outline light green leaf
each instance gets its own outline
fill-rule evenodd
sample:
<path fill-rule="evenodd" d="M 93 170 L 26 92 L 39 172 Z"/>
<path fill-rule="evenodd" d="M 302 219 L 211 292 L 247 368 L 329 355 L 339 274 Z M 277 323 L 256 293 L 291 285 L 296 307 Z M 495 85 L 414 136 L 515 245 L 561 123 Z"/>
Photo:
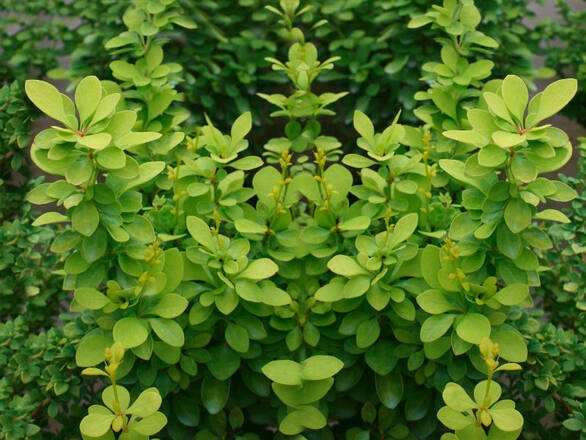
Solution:
<path fill-rule="evenodd" d="M 90 124 L 92 126 L 97 123 L 109 117 L 113 114 L 118 103 L 120 99 L 120 93 L 114 93 L 103 97 L 96 109 L 93 117 Z"/>
<path fill-rule="evenodd" d="M 334 383 L 333 377 L 321 380 L 304 382 L 301 386 L 291 386 L 274 383 L 272 385 L 272 389 L 282 402 L 291 407 L 297 407 L 301 405 L 306 405 L 319 400 L 324 397 Z"/>
<path fill-rule="evenodd" d="M 209 227 L 206 222 L 199 218 L 194 216 L 188 216 L 186 220 L 187 229 L 191 236 L 198 242 L 209 250 L 215 250 L 215 240 L 214 240 Z"/>
<path fill-rule="evenodd" d="M 424 15 L 414 16 L 408 23 L 408 28 L 412 29 L 414 28 L 418 28 L 430 23 L 434 21 L 433 20 L 430 16 Z"/>
<path fill-rule="evenodd" d="M 276 360 L 268 363 L 262 367 L 262 373 L 272 381 L 284 385 L 301 385 L 302 381 L 302 373 L 303 369 L 302 365 L 290 360 Z"/>
<path fill-rule="evenodd" d="M 443 132 L 443 135 L 448 138 L 464 143 L 472 145 L 479 147 L 483 147 L 488 143 L 489 139 L 485 136 L 475 131 L 471 130 L 449 130 Z"/>
<path fill-rule="evenodd" d="M 49 224 L 60 223 L 69 221 L 68 217 L 60 213 L 56 212 L 48 212 L 43 214 L 36 218 L 32 224 L 32 226 L 41 226 Z"/>
<path fill-rule="evenodd" d="M 155 306 L 145 311 L 145 315 L 156 315 L 168 319 L 174 318 L 182 314 L 186 309 L 188 305 L 188 301 L 183 297 L 177 294 L 170 293 L 164 295 Z"/>
<path fill-rule="evenodd" d="M 231 348 L 240 353 L 246 353 L 249 349 L 250 345 L 250 341 L 248 331 L 243 327 L 234 323 L 230 322 L 227 326 L 225 332 L 225 337 L 226 341 Z"/>
<path fill-rule="evenodd" d="M 238 232 L 245 234 L 259 234 L 264 235 L 267 231 L 267 226 L 245 218 L 240 218 L 242 219 L 238 219 L 233 223 Z"/>
<path fill-rule="evenodd" d="M 123 151 L 116 147 L 108 147 L 96 153 L 96 158 L 99 165 L 108 170 L 114 169 L 118 169 L 123 168 L 126 164 L 126 155 Z"/>
<path fill-rule="evenodd" d="M 99 364 L 103 362 L 105 358 L 105 349 L 111 346 L 113 341 L 111 336 L 109 335 L 90 333 L 82 338 L 76 349 L 76 362 L 79 367 L 91 367 Z"/>
<path fill-rule="evenodd" d="M 502 131 L 497 131 L 492 134 L 492 138 L 495 143 L 499 146 L 503 148 L 509 148 L 518 145 L 526 140 L 526 134 L 521 135 L 521 134 Z"/>
<path fill-rule="evenodd" d="M 244 138 L 250 131 L 252 127 L 252 117 L 251 112 L 246 112 L 237 118 L 233 124 L 231 130 L 232 146 L 234 146 Z"/>
<path fill-rule="evenodd" d="M 115 417 L 115 414 L 107 414 L 91 413 L 83 418 L 80 424 L 80 430 L 83 435 L 94 438 L 104 436 L 111 428 L 111 424 Z"/>
<path fill-rule="evenodd" d="M 451 382 L 446 385 L 442 394 L 443 399 L 447 406 L 455 411 L 462 412 L 468 411 L 477 407 L 477 405 L 460 385 Z"/>
<path fill-rule="evenodd" d="M 492 341 L 499 344 L 499 354 L 504 359 L 511 362 L 526 362 L 528 353 L 527 347 L 523 338 L 519 333 L 510 328 L 511 329 L 501 329 L 493 331 L 491 335 Z"/>
<path fill-rule="evenodd" d="M 396 247 L 397 244 L 401 243 L 409 238 L 415 231 L 417 227 L 418 223 L 418 215 L 415 213 L 410 213 L 400 218 L 393 229 L 392 233 L 391 242 L 391 247 Z"/>
<path fill-rule="evenodd" d="M 366 114 L 358 110 L 357 109 L 354 113 L 353 121 L 355 130 L 364 138 L 371 144 L 374 144 L 374 127 L 371 121 Z"/>
<path fill-rule="evenodd" d="M 494 297 L 497 301 L 504 305 L 509 306 L 517 305 L 524 301 L 529 294 L 529 288 L 526 284 L 516 283 L 505 287 L 497 292 Z"/>
<path fill-rule="evenodd" d="M 507 75 L 502 83 L 501 89 L 503 98 L 508 109 L 518 122 L 520 125 L 524 120 L 524 114 L 528 99 L 528 90 L 524 81 L 519 77 L 515 75 Z"/>
<path fill-rule="evenodd" d="M 99 214 L 97 209 L 93 203 L 88 201 L 84 201 L 72 209 L 71 221 L 73 229 L 83 235 L 90 237 L 96 230 L 99 223 Z"/>
<path fill-rule="evenodd" d="M 531 207 L 519 198 L 510 199 L 505 208 L 504 215 L 505 223 L 514 234 L 518 233 L 526 229 L 531 225 L 532 215 Z"/>
<path fill-rule="evenodd" d="M 457 333 L 460 338 L 465 341 L 474 344 L 478 344 L 485 338 L 490 337 L 491 328 L 490 321 L 483 315 L 476 313 L 468 313 L 463 318 L 455 327 Z"/>
<path fill-rule="evenodd" d="M 521 414 L 516 409 L 512 408 L 500 408 L 493 407 L 488 410 L 491 416 L 496 427 L 503 431 L 508 432 L 515 431 L 522 428 L 523 424 L 523 418 Z"/>
<path fill-rule="evenodd" d="M 167 423 L 167 419 L 165 415 L 161 412 L 157 412 L 150 416 L 146 417 L 141 420 L 132 423 L 130 429 L 144 436 L 151 436 L 162 430 Z"/>
<path fill-rule="evenodd" d="M 157 412 L 161 405 L 162 399 L 159 391 L 155 388 L 149 388 L 140 393 L 140 394 L 130 407 L 127 409 L 127 413 L 142 418 L 151 416 Z"/>
<path fill-rule="evenodd" d="M 150 318 L 148 321 L 156 335 L 164 342 L 174 347 L 183 347 L 185 340 L 183 331 L 180 325 L 176 321 L 168 319 Z"/>
<path fill-rule="evenodd" d="M 357 328 L 356 337 L 356 345 L 360 348 L 366 348 L 370 346 L 375 343 L 380 335 L 381 330 L 380 325 L 377 319 L 366 320 L 360 323 Z"/>
<path fill-rule="evenodd" d="M 317 355 L 309 358 L 302 362 L 301 367 L 302 368 L 301 377 L 304 380 L 321 380 L 326 379 L 335 375 L 342 369 L 344 365 L 342 361 L 333 356 L 323 355 Z"/>
<path fill-rule="evenodd" d="M 237 275 L 237 278 L 242 279 L 261 280 L 269 278 L 273 276 L 279 269 L 279 268 L 275 262 L 268 258 L 262 258 L 257 260 L 252 261 L 244 270 Z"/>
<path fill-rule="evenodd" d="M 564 108 L 574 97 L 578 89 L 578 84 L 576 79 L 572 78 L 567 78 L 556 81 L 548 86 L 546 88 L 540 95 L 538 113 L 536 119 L 532 120 L 530 124 L 534 125 L 543 120 L 555 114 Z"/>
<path fill-rule="evenodd" d="M 539 212 L 535 215 L 535 219 L 555 221 L 567 224 L 571 223 L 571 221 L 565 214 L 560 211 L 553 209 L 545 209 L 545 210 Z"/>
<path fill-rule="evenodd" d="M 491 112 L 502 119 L 512 124 L 514 124 L 506 105 L 504 101 L 501 97 L 494 93 L 490 92 L 484 92 L 483 96 Z"/>
<path fill-rule="evenodd" d="M 435 315 L 427 318 L 424 322 L 421 328 L 420 333 L 420 337 L 421 341 L 425 343 L 434 341 L 438 339 L 446 333 L 452 325 L 456 315 L 450 314 L 444 314 L 442 315 Z"/>
<path fill-rule="evenodd" d="M 452 430 L 461 430 L 474 423 L 474 418 L 469 415 L 465 415 L 458 411 L 456 411 L 447 406 L 440 408 L 437 414 L 437 418 L 448 428 Z"/>
<path fill-rule="evenodd" d="M 113 328 L 113 336 L 115 341 L 121 343 L 126 348 L 131 348 L 139 346 L 147 339 L 149 332 L 144 324 L 140 320 L 135 317 L 126 317 L 116 322 Z"/>
<path fill-rule="evenodd" d="M 87 287 L 80 287 L 74 291 L 74 297 L 77 302 L 82 306 L 88 309 L 93 310 L 98 310 L 102 308 L 111 302 L 109 298 L 99 291 L 95 289 Z"/>
<path fill-rule="evenodd" d="M 110 144 L 112 138 L 110 134 L 105 132 L 101 133 L 94 134 L 78 137 L 77 140 L 80 144 L 86 147 L 90 148 L 94 150 L 102 150 Z"/>
<path fill-rule="evenodd" d="M 349 278 L 360 275 L 366 275 L 369 273 L 357 263 L 355 259 L 345 255 L 337 255 L 328 261 L 327 266 L 331 271 L 335 273 Z"/>
<path fill-rule="evenodd" d="M 431 289 L 417 295 L 416 300 L 419 305 L 422 309 L 428 313 L 433 314 L 439 314 L 444 313 L 448 311 L 458 310 L 458 307 L 453 304 L 449 302 L 445 295 L 439 290 Z"/>
<path fill-rule="evenodd" d="M 325 427 L 327 423 L 325 416 L 316 408 L 312 406 L 301 406 L 290 413 L 282 420 L 279 426 L 279 431 L 286 435 L 296 435 L 307 429 L 319 430 Z"/>
<path fill-rule="evenodd" d="M 63 106 L 62 94 L 52 85 L 46 82 L 38 80 L 27 80 L 25 84 L 25 90 L 28 97 L 33 103 L 37 107 L 44 113 L 50 117 L 68 126 L 69 126 L 69 121 Z M 78 127 L 69 127 L 73 129 Z"/>
<path fill-rule="evenodd" d="M 87 76 L 78 83 L 75 93 L 75 104 L 79 113 L 80 123 L 83 127 L 95 111 L 102 98 L 102 87 L 99 79 L 95 76 Z"/>
<path fill-rule="evenodd" d="M 365 216 L 357 216 L 343 222 L 339 223 L 338 229 L 344 231 L 356 231 L 363 230 L 367 229 L 370 224 L 370 218 Z"/>

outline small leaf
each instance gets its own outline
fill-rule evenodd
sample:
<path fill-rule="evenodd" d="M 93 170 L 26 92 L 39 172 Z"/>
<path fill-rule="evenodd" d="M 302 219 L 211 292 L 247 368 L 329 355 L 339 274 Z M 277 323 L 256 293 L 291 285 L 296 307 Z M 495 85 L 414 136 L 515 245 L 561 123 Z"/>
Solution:
<path fill-rule="evenodd" d="M 273 276 L 277 272 L 279 268 L 275 262 L 268 258 L 262 258 L 257 260 L 252 261 L 243 271 L 238 274 L 237 278 L 242 279 L 261 280 L 269 278 Z"/>
<path fill-rule="evenodd" d="M 503 98 L 507 107 L 516 120 L 521 124 L 524 120 L 524 114 L 528 99 L 528 90 L 524 81 L 519 77 L 515 75 L 507 75 L 503 81 L 501 86 Z"/>
<path fill-rule="evenodd" d="M 443 399 L 447 406 L 456 411 L 461 412 L 465 412 L 477 407 L 477 405 L 469 396 L 463 388 L 459 385 L 451 382 L 446 385 L 442 394 Z"/>
<path fill-rule="evenodd" d="M 60 213 L 56 212 L 48 212 L 43 214 L 36 218 L 32 225 L 33 226 L 41 226 L 49 224 L 60 223 L 69 221 L 68 217 Z"/>
<path fill-rule="evenodd" d="M 130 429 L 144 436 L 151 436 L 162 430 L 167 423 L 167 419 L 165 415 L 161 412 L 157 412 L 150 416 L 146 417 L 141 420 L 132 423 Z"/>
<path fill-rule="evenodd" d="M 362 112 L 357 109 L 354 113 L 354 120 L 353 118 L 354 127 L 358 133 L 370 143 L 374 145 L 374 127 L 370 119 Z"/>
<path fill-rule="evenodd" d="M 219 413 L 225 406 L 228 400 L 230 392 L 230 380 L 220 381 L 211 376 L 206 376 L 203 381 L 201 387 L 201 400 L 204 406 L 210 414 L 214 415 Z"/>
<path fill-rule="evenodd" d="M 483 315 L 476 313 L 468 313 L 463 318 L 455 327 L 457 333 L 460 338 L 465 341 L 474 344 L 479 344 L 484 338 L 488 338 L 490 336 L 491 328 L 490 321 Z"/>
<path fill-rule="evenodd" d="M 326 379 L 335 375 L 342 369 L 344 365 L 342 361 L 333 356 L 323 355 L 317 355 L 309 358 L 302 362 L 301 366 L 302 366 L 301 376 L 303 380 L 321 380 Z"/>
<path fill-rule="evenodd" d="M 130 407 L 126 411 L 127 413 L 143 418 L 151 416 L 157 412 L 161 405 L 162 399 L 159 391 L 155 388 L 149 388 L 140 393 L 140 394 Z"/>
<path fill-rule="evenodd" d="M 545 209 L 545 210 L 538 212 L 535 216 L 536 219 L 547 220 L 554 221 L 567 224 L 571 223 L 571 221 L 565 214 L 560 211 L 553 209 Z"/>
<path fill-rule="evenodd" d="M 246 353 L 249 349 L 250 345 L 250 341 L 248 331 L 243 327 L 234 323 L 230 322 L 227 326 L 225 332 L 225 338 L 228 345 L 236 351 L 240 353 Z"/>
<path fill-rule="evenodd" d="M 67 116 L 63 107 L 62 95 L 54 86 L 46 82 L 38 80 L 27 80 L 25 84 L 25 90 L 28 97 L 31 101 L 36 106 L 44 113 L 50 117 L 68 126 L 69 126 L 69 121 Z"/>
<path fill-rule="evenodd" d="M 144 324 L 142 324 L 140 320 L 135 317 L 126 317 L 116 322 L 113 328 L 113 337 L 116 342 L 121 342 L 124 348 L 132 348 L 141 345 L 148 337 L 149 333 Z"/>
<path fill-rule="evenodd" d="M 352 258 L 348 256 L 344 255 L 336 255 L 328 262 L 327 266 L 331 271 L 335 273 L 349 278 L 359 275 L 365 275 L 369 273 L 363 268 Z"/>
<path fill-rule="evenodd" d="M 148 321 L 156 335 L 164 342 L 174 347 L 183 347 L 185 340 L 183 331 L 180 325 L 173 320 L 168 319 L 150 318 Z"/>
<path fill-rule="evenodd" d="M 503 431 L 508 432 L 515 431 L 521 429 L 523 425 L 523 418 L 521 414 L 516 409 L 512 408 L 499 408 L 493 407 L 488 410 L 491 416 L 496 427 Z"/>
<path fill-rule="evenodd" d="M 556 81 L 548 86 L 546 88 L 540 95 L 538 115 L 537 120 L 533 120 L 532 123 L 534 125 L 543 120 L 555 114 L 564 108 L 574 97 L 578 89 L 578 84 L 576 79 L 572 78 L 567 78 Z"/>
<path fill-rule="evenodd" d="M 74 293 L 74 297 L 77 302 L 84 307 L 91 310 L 98 310 L 111 303 L 110 299 L 103 294 L 99 291 L 95 289 L 87 287 L 81 287 L 76 289 Z"/>
<path fill-rule="evenodd" d="M 73 229 L 83 235 L 90 237 L 96 230 L 99 223 L 99 214 L 97 208 L 92 202 L 84 201 L 72 209 L 71 221 Z"/>
<path fill-rule="evenodd" d="M 232 145 L 235 145 L 247 135 L 250 131 L 252 127 L 252 117 L 250 112 L 246 112 L 237 118 L 233 124 L 231 130 Z"/>
<path fill-rule="evenodd" d="M 517 305 L 524 301 L 529 294 L 529 288 L 526 284 L 516 283 L 504 288 L 497 292 L 494 297 L 499 302 L 504 305 L 509 306 Z"/>
<path fill-rule="evenodd" d="M 188 216 L 186 220 L 187 228 L 191 236 L 198 242 L 210 250 L 215 250 L 215 242 L 212 236 L 209 226 L 201 219 L 197 217 L 193 216 Z"/>
<path fill-rule="evenodd" d="M 83 435 L 94 438 L 100 437 L 106 434 L 110 430 L 112 421 L 114 420 L 115 416 L 114 414 L 109 414 L 91 413 L 83 418 L 80 424 L 80 430 Z"/>
<path fill-rule="evenodd" d="M 400 402 L 403 396 L 403 389 L 404 389 L 402 376 L 398 373 L 391 373 L 385 376 L 375 375 L 375 386 L 377 394 L 381 402 L 386 408 L 395 409 Z"/>
<path fill-rule="evenodd" d="M 421 341 L 425 343 L 432 342 L 438 339 L 445 334 L 452 325 L 456 315 L 448 314 L 443 315 L 435 315 L 427 318 L 421 327 L 420 333 L 420 337 Z"/>
<path fill-rule="evenodd" d="M 87 76 L 78 83 L 75 93 L 75 104 L 79 113 L 80 122 L 82 127 L 94 113 L 102 97 L 102 87 L 99 79 L 95 76 Z"/>
<path fill-rule="evenodd" d="M 505 224 L 509 227 L 510 231 L 516 234 L 526 229 L 531 225 L 532 215 L 531 207 L 519 198 L 510 199 L 505 208 L 504 214 Z"/>
<path fill-rule="evenodd" d="M 274 382 L 285 385 L 301 385 L 302 381 L 302 372 L 303 368 L 302 365 L 290 360 L 276 360 L 269 363 L 262 367 L 262 371 L 264 375 Z"/>

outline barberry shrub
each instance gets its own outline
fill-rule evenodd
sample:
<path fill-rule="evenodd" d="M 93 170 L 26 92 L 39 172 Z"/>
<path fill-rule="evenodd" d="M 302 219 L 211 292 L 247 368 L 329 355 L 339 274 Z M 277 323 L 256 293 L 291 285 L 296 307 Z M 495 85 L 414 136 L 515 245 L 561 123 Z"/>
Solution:
<path fill-rule="evenodd" d="M 537 255 L 552 246 L 544 222 L 568 222 L 563 212 L 542 206 L 549 200 L 568 202 L 577 195 L 570 185 L 540 176 L 560 168 L 573 152 L 565 132 L 544 122 L 570 102 L 577 88 L 575 79 L 558 80 L 530 99 L 525 81 L 515 75 L 490 80 L 493 63 L 488 60 L 467 61 L 498 44 L 477 29 L 482 17 L 472 0 L 447 0 L 410 23 L 411 28 L 430 24 L 448 37 L 442 39 L 442 62 L 423 66 L 430 89 L 415 98 L 428 103 L 414 113 L 424 122 L 421 126 L 405 126 L 398 115 L 379 133 L 367 115 L 357 110 L 351 116 L 358 135 L 356 153 L 346 155 L 328 124 L 332 103 L 344 99 L 345 93 L 316 92 L 315 81 L 322 73 L 335 70 L 336 57 L 320 61 L 317 48 L 300 34 L 284 61 L 269 59 L 274 71 L 291 82 L 284 94 L 258 94 L 276 108 L 271 116 L 285 119 L 284 134 L 265 143 L 262 157 L 246 153 L 253 122 L 251 112 L 240 115 L 226 134 L 214 126 L 215 114 L 206 115 L 206 124 L 185 137 L 181 125 L 188 116 L 175 89 L 182 66 L 164 62 L 163 39 L 156 34 L 158 28 L 186 25 L 170 1 L 138 2 L 124 14 L 128 31 L 120 36 L 128 47 L 110 67 L 122 84 L 87 76 L 76 85 L 74 101 L 44 81 L 27 81 L 26 94 L 37 107 L 59 123 L 36 136 L 30 155 L 40 168 L 58 179 L 35 187 L 28 197 L 33 204 L 57 204 L 62 209 L 41 214 L 35 224 L 64 224 L 51 249 L 65 255 L 63 289 L 73 291 L 72 310 L 91 314 L 96 325 L 78 343 L 75 360 L 85 373 L 112 382 L 100 395 L 104 405 L 92 405 L 80 425 L 84 439 L 146 439 L 158 433 L 172 439 L 260 438 L 335 439 L 516 439 L 523 429 L 523 417 L 498 381 L 501 374 L 520 370 L 528 355 L 524 335 L 511 318 L 519 309 L 533 305 L 531 288 L 539 286 L 543 266 Z M 282 10 L 270 9 L 282 18 L 292 4 L 283 1 Z"/>

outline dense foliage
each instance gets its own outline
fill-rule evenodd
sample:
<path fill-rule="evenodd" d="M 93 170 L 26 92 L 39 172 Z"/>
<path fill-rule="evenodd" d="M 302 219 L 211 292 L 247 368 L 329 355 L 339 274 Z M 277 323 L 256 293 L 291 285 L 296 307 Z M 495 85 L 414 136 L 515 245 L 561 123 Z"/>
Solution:
<path fill-rule="evenodd" d="M 324 58 L 340 56 L 336 70 L 324 73 L 318 80 L 320 89 L 349 90 L 349 96 L 335 105 L 343 141 L 351 139 L 351 116 L 354 108 L 371 114 L 377 127 L 381 126 L 401 108 L 405 119 L 413 121 L 414 94 L 420 87 L 420 68 L 426 62 L 436 58 L 440 47 L 436 39 L 442 35 L 430 28 L 405 29 L 410 17 L 425 12 L 434 2 L 430 0 L 407 1 L 403 0 L 310 0 L 302 5 L 308 8 L 300 18 L 299 27 L 308 33 Z M 215 111 L 218 128 L 228 129 L 232 120 L 245 111 L 252 111 L 258 124 L 252 138 L 264 142 L 277 130 L 267 117 L 271 106 L 259 104 L 254 97 L 257 92 L 280 90 L 284 78 L 271 73 L 266 57 L 285 58 L 288 45 L 300 37 L 299 32 L 281 28 L 278 18 L 264 7 L 266 2 L 257 0 L 183 1 L 178 2 L 184 8 L 185 14 L 199 24 L 199 31 L 168 32 L 164 37 L 173 40 L 167 50 L 167 59 L 182 65 L 185 72 L 184 82 L 180 86 L 186 97 L 186 106 L 191 112 L 193 122 L 203 123 L 203 111 Z M 9 0 L 4 8 L 16 12 L 0 18 L 3 46 L 8 62 L 2 74 L 8 79 L 40 74 L 57 67 L 57 55 L 68 55 L 71 61 L 65 72 L 59 69 L 51 74 L 78 80 L 87 74 L 109 79 L 108 59 L 103 43 L 125 30 L 120 18 L 131 2 L 127 0 L 77 0 L 69 4 L 63 0 L 38 0 L 25 2 Z M 484 19 L 479 28 L 494 38 L 501 45 L 498 54 L 493 57 L 497 77 L 514 72 L 529 81 L 538 74 L 532 63 L 533 54 L 539 52 L 539 44 L 549 34 L 533 32 L 523 22 L 534 17 L 530 3 L 517 0 L 486 0 L 479 3 Z M 558 67 L 568 66 L 562 62 Z"/>
<path fill-rule="evenodd" d="M 528 85 L 536 73 L 530 61 L 541 36 L 519 24 L 528 13 L 526 2 L 494 1 L 449 0 L 428 10 L 430 1 L 283 1 L 265 9 L 263 2 L 119 1 L 40 1 L 6 3 L 16 14 L 2 15 L 6 37 L 2 44 L 11 61 L 0 67 L 3 80 L 41 74 L 57 66 L 56 55 L 71 54 L 72 100 L 43 81 L 27 81 L 26 92 L 33 105 L 58 122 L 36 136 L 31 152 L 34 163 L 52 179 L 30 181 L 25 154 L 33 111 L 17 81 L 0 91 L 0 162 L 2 173 L 2 314 L 0 354 L 0 438 L 79 438 L 78 423 L 84 439 L 215 438 L 478 439 L 573 438 L 586 432 L 584 345 L 584 178 L 544 178 L 568 161 L 572 150 L 565 132 L 543 123 L 570 102 L 577 89 L 574 79 L 555 82 L 529 101 Z M 38 27 L 38 15 L 49 2 L 55 12 Z M 550 203 L 573 200 L 571 210 L 557 211 Z M 28 201 L 45 206 L 41 215 L 21 199 L 30 190 Z M 63 25 L 72 17 L 80 18 L 80 26 Z M 72 314 L 60 314 L 70 301 Z"/>

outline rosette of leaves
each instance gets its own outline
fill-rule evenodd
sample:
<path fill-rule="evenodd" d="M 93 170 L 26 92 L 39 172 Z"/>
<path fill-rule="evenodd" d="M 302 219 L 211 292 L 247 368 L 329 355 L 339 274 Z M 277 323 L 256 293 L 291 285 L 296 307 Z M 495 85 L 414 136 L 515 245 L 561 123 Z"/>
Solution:
<path fill-rule="evenodd" d="M 463 192 L 463 202 L 470 211 L 455 218 L 450 233 L 453 238 L 459 239 L 473 233 L 476 240 L 484 240 L 496 234 L 497 244 L 502 255 L 514 261 L 516 268 L 535 273 L 526 278 L 516 270 L 505 276 L 504 266 L 499 269 L 506 280 L 525 279 L 533 286 L 537 283 L 538 260 L 534 253 L 526 245 L 540 249 L 549 249 L 552 243 L 543 231 L 535 231 L 531 220 L 546 220 L 567 223 L 569 219 L 561 212 L 554 209 L 546 209 L 538 212 L 537 207 L 548 199 L 558 201 L 569 201 L 576 197 L 576 191 L 566 184 L 541 177 L 537 174 L 557 170 L 570 158 L 571 146 L 564 132 L 548 125 L 538 126 L 539 122 L 552 115 L 552 111 L 561 109 L 575 93 L 575 80 L 562 80 L 552 84 L 532 99 L 526 119 L 524 115 L 527 99 L 527 90 L 521 79 L 510 75 L 504 81 L 490 83 L 493 91 L 484 92 L 482 108 L 469 110 L 468 120 L 474 129 L 461 131 L 448 131 L 443 134 L 479 149 L 478 153 L 473 153 L 465 163 L 453 160 L 442 160 L 439 165 L 450 175 L 461 182 L 466 181 L 479 191 L 467 190 Z M 497 169 L 504 173 L 504 181 L 497 178 Z M 509 239 L 515 233 L 517 238 Z M 479 196 L 475 201 L 473 194 Z"/>
<path fill-rule="evenodd" d="M 272 382 L 272 390 L 287 407 L 287 412 L 279 424 L 279 431 L 288 436 L 300 434 L 307 429 L 316 430 L 324 428 L 328 421 L 319 409 L 312 405 L 326 395 L 334 383 L 333 376 L 343 368 L 343 362 L 332 356 L 311 356 L 300 363 L 289 360 L 278 360 L 270 362 L 263 367 L 262 371 Z"/>
<path fill-rule="evenodd" d="M 116 342 L 111 347 L 107 347 L 104 351 L 106 363 L 103 369 L 93 367 L 84 369 L 82 374 L 108 377 L 112 384 L 104 389 L 101 396 L 104 405 L 93 405 L 89 408 L 88 413 L 82 420 L 80 424 L 80 430 L 84 438 L 116 439 L 114 432 L 121 434 L 117 437 L 121 440 L 136 439 L 147 440 L 162 429 L 168 423 L 165 415 L 158 411 L 162 401 L 159 391 L 155 388 L 149 388 L 141 392 L 131 404 L 130 394 L 126 388 L 117 384 L 117 372 L 123 360 L 125 352 L 121 342 Z"/>
<path fill-rule="evenodd" d="M 442 440 L 475 439 L 497 439 L 506 438 L 515 439 L 519 437 L 524 422 L 523 417 L 515 408 L 515 402 L 511 400 L 500 400 L 502 388 L 493 378 L 495 373 L 501 371 L 518 370 L 522 368 L 517 364 L 511 363 L 499 365 L 498 357 L 499 347 L 488 338 L 484 338 L 481 342 L 479 348 L 488 369 L 488 379 L 480 382 L 474 387 L 473 398 L 459 385 L 451 382 L 446 385 L 442 393 L 442 397 L 446 405 L 438 410 L 437 417 L 441 422 L 456 433 L 442 435 Z M 484 427 L 490 427 L 487 434 Z"/>

